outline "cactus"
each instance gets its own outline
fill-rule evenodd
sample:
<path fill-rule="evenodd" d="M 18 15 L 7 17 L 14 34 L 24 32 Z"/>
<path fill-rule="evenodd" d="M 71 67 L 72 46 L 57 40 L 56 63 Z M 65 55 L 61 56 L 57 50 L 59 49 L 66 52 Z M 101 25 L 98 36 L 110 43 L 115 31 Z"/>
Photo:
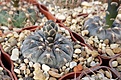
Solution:
<path fill-rule="evenodd" d="M 54 0 L 54 3 L 59 6 L 64 7 L 73 8 L 78 6 L 81 5 L 81 1 L 83 0 Z"/>
<path fill-rule="evenodd" d="M 58 27 L 52 20 L 48 20 L 50 21 L 47 21 L 43 27 L 43 29 L 41 30 L 36 31 L 25 39 L 22 44 L 21 49 L 22 54 L 23 56 L 28 58 L 34 62 L 38 62 L 42 64 L 46 64 L 50 66 L 55 68 L 59 68 L 61 67 L 67 62 L 71 61 L 73 52 L 73 46 L 71 41 L 65 38 L 65 37 L 58 33 Z"/>
<path fill-rule="evenodd" d="M 19 0 L 12 0 L 12 1 L 8 3 L 6 2 L 1 3 L 0 8 L 0 25 L 4 26 L 13 27 L 17 27 L 19 28 L 28 26 L 25 24 L 29 23 L 32 25 L 30 26 L 34 25 L 37 20 L 39 15 L 38 16 L 39 11 L 31 4 L 26 2 L 26 1 L 19 2 Z M 7 3 L 7 7 L 6 5 Z"/>
<path fill-rule="evenodd" d="M 96 36 L 100 39 L 104 40 L 106 39 L 110 39 L 108 40 L 112 43 L 121 43 L 121 38 L 120 34 L 121 36 L 121 32 L 120 28 L 121 30 L 121 25 L 118 20 L 119 19 L 116 19 L 118 13 L 118 9 L 120 5 L 121 1 L 119 0 L 108 0 L 108 7 L 106 11 L 106 17 L 102 18 L 99 16 L 95 16 L 92 18 L 88 18 L 90 19 L 86 20 L 83 27 L 85 27 L 82 29 L 87 29 L 89 32 L 89 36 Z"/>

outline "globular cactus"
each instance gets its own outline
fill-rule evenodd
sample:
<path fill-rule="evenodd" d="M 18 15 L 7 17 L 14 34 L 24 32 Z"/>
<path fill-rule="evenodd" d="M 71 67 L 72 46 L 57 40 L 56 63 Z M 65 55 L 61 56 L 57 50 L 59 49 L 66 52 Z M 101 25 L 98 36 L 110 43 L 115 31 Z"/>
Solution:
<path fill-rule="evenodd" d="M 24 40 L 22 45 L 21 47 L 21 51 L 23 56 L 28 58 L 34 62 L 38 62 L 42 64 L 46 64 L 50 66 L 55 68 L 59 68 L 63 66 L 66 63 L 70 61 L 71 61 L 73 52 L 73 46 L 72 42 L 60 34 L 58 32 L 58 27 L 52 20 L 48 20 L 50 21 L 47 21 L 43 27 L 43 29 L 41 30 L 36 31 L 29 36 Z"/>
<path fill-rule="evenodd" d="M 62 7 L 73 8 L 78 6 L 81 5 L 81 1 L 83 0 L 54 0 L 54 3 L 57 5 Z"/>
<path fill-rule="evenodd" d="M 95 16 L 92 18 L 88 18 L 90 19 L 86 20 L 83 27 L 89 31 L 89 36 L 96 36 L 100 39 L 104 40 L 106 39 L 110 39 L 108 40 L 112 43 L 116 42 L 114 43 L 121 43 L 121 35 L 120 37 L 121 33 L 121 25 L 118 20 L 118 19 L 116 20 L 117 15 L 118 13 L 118 9 L 120 5 L 121 1 L 119 0 L 108 0 L 108 7 L 106 11 L 106 17 L 102 18 L 99 16 Z"/>
<path fill-rule="evenodd" d="M 36 9 L 38 8 L 36 8 L 31 4 L 25 1 L 13 0 L 9 1 L 11 2 L 2 2 L 0 5 L 0 25 L 4 26 L 13 27 L 19 27 L 17 28 L 26 27 L 28 22 L 29 23 L 31 24 L 29 25 L 34 25 L 37 20 L 39 15 L 38 16 L 39 11 Z"/>

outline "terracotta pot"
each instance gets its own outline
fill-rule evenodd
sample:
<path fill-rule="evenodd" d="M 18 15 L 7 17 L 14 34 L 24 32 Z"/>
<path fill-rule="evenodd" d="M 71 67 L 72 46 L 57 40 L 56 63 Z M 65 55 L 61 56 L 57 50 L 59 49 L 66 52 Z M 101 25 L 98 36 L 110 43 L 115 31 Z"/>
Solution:
<path fill-rule="evenodd" d="M 17 80 L 17 78 L 13 70 L 13 64 L 12 60 L 11 60 L 9 55 L 6 53 L 4 51 L 1 45 L 0 46 L 1 51 L 0 58 L 0 64 L 3 68 L 4 69 L 7 71 L 12 80 Z"/>
<path fill-rule="evenodd" d="M 66 74 L 59 79 L 59 80 L 63 80 L 70 79 L 78 78 L 83 71 L 88 70 L 87 69 L 80 71 L 81 70 L 77 70 L 76 72 L 71 72 L 67 74 Z M 98 58 L 100 61 L 100 63 L 99 64 L 90 68 L 90 69 L 93 68 L 92 69 L 101 65 L 102 64 L 102 60 L 99 55 Z"/>
<path fill-rule="evenodd" d="M 70 79 L 75 80 L 79 80 L 83 77 L 87 75 L 85 74 L 92 74 L 92 72 L 95 72 L 100 69 L 107 70 L 111 71 L 112 75 L 113 78 L 117 78 L 120 79 L 121 77 L 119 74 L 119 73 L 112 69 L 108 67 L 104 66 L 98 66 L 94 67 L 84 70 L 81 72 L 76 73 L 74 72 L 67 74 L 61 77 L 59 80 L 65 80 Z"/>
<path fill-rule="evenodd" d="M 116 70 L 117 69 L 112 66 L 112 62 L 115 61 L 119 56 L 121 59 L 121 54 L 113 58 L 109 61 L 109 64 L 110 68 L 114 69 L 115 70 L 118 72 L 117 70 Z M 121 77 L 121 73 L 120 71 L 120 75 Z"/>

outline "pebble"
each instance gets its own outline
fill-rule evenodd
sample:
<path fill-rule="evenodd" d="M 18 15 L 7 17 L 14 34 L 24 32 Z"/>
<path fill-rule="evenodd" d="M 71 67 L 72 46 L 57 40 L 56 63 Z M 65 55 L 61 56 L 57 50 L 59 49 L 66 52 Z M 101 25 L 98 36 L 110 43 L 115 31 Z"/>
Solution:
<path fill-rule="evenodd" d="M 94 50 L 92 51 L 91 52 L 93 58 L 94 58 L 98 56 L 99 55 L 98 51 Z"/>
<path fill-rule="evenodd" d="M 61 14 L 57 14 L 55 17 L 58 19 L 63 20 L 65 20 L 66 19 L 65 15 Z"/>
<path fill-rule="evenodd" d="M 81 53 L 81 49 L 75 49 L 75 51 L 74 52 L 78 54 Z"/>
<path fill-rule="evenodd" d="M 87 60 L 87 61 L 89 64 L 92 60 L 93 62 L 93 57 L 89 57 Z"/>
<path fill-rule="evenodd" d="M 116 61 L 112 61 L 112 65 L 113 67 L 117 67 L 118 66 L 118 62 Z"/>
<path fill-rule="evenodd" d="M 70 66 L 69 66 L 71 69 L 76 66 L 77 66 L 77 62 L 73 61 L 71 63 L 70 61 Z"/>
<path fill-rule="evenodd" d="M 120 71 L 121 71 L 121 65 L 119 66 L 117 66 L 117 70 Z"/>
<path fill-rule="evenodd" d="M 88 35 L 89 31 L 88 30 L 84 30 L 81 32 L 82 36 Z"/>
<path fill-rule="evenodd" d="M 34 63 L 33 66 L 36 70 L 37 69 L 41 67 L 42 66 L 38 63 Z"/>
<path fill-rule="evenodd" d="M 110 56 L 111 56 L 115 55 L 113 51 L 110 49 L 106 49 L 106 53 Z"/>
<path fill-rule="evenodd" d="M 11 60 L 15 61 L 19 59 L 19 50 L 20 49 L 16 48 L 12 50 Z"/>
<path fill-rule="evenodd" d="M 20 70 L 18 69 L 14 69 L 14 73 L 15 72 L 18 74 L 20 74 Z"/>
<path fill-rule="evenodd" d="M 28 59 L 24 59 L 24 61 L 26 64 L 30 62 L 29 61 Z"/>
<path fill-rule="evenodd" d="M 42 71 L 39 69 L 38 69 L 33 72 L 34 76 L 33 78 L 36 80 L 41 80 L 39 79 L 44 80 L 45 80 L 45 76 L 44 76 Z"/>
<path fill-rule="evenodd" d="M 111 44 L 110 47 L 111 49 L 118 48 L 119 44 Z"/>
<path fill-rule="evenodd" d="M 52 77 L 59 78 L 61 77 L 63 73 L 60 74 L 53 71 L 48 71 L 48 72 Z"/>
<path fill-rule="evenodd" d="M 42 64 L 42 70 L 44 70 L 46 72 L 50 70 L 50 67 L 48 65 L 44 64 Z"/>
<path fill-rule="evenodd" d="M 11 46 L 15 46 L 17 44 L 17 40 L 13 37 L 12 37 L 8 39 L 8 43 L 9 42 Z"/>
<path fill-rule="evenodd" d="M 121 64 L 121 57 L 118 57 L 117 60 L 118 63 Z"/>
<path fill-rule="evenodd" d="M 30 61 L 29 64 L 30 67 L 33 67 L 33 62 Z"/>
<path fill-rule="evenodd" d="M 49 80 L 58 80 L 56 78 L 52 77 L 50 77 Z"/>
<path fill-rule="evenodd" d="M 120 53 L 121 52 L 121 48 L 119 47 L 115 48 L 113 50 L 114 53 Z"/>
<path fill-rule="evenodd" d="M 26 65 L 21 65 L 20 68 L 20 70 L 25 70 L 26 69 Z"/>
<path fill-rule="evenodd" d="M 106 71 L 105 70 L 105 74 L 108 78 L 112 78 L 110 77 L 112 76 L 110 72 Z"/>
<path fill-rule="evenodd" d="M 0 37 L 0 42 L 3 42 L 4 41 L 4 37 Z"/>
<path fill-rule="evenodd" d="M 18 41 L 22 41 L 25 37 L 25 34 L 24 33 L 20 33 L 19 36 L 19 37 Z"/>
<path fill-rule="evenodd" d="M 90 64 L 91 67 L 96 66 L 95 60 L 94 62 L 93 60 Z"/>

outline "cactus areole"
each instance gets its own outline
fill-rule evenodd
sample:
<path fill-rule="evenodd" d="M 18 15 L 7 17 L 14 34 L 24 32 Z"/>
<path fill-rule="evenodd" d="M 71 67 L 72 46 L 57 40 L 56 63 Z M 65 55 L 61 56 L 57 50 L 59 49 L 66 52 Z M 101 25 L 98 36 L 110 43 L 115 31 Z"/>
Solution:
<path fill-rule="evenodd" d="M 108 7 L 106 11 L 106 17 L 104 18 L 99 17 L 101 16 L 94 16 L 93 18 L 89 18 L 89 19 L 85 21 L 84 25 L 84 29 L 87 29 L 89 32 L 89 36 L 97 36 L 98 38 L 103 40 L 107 39 L 111 42 L 109 43 L 121 43 L 121 25 L 119 20 L 117 19 L 116 19 L 118 12 L 119 7 L 121 2 L 120 0 L 108 0 Z"/>
<path fill-rule="evenodd" d="M 21 47 L 21 51 L 23 55 L 23 56 L 28 58 L 34 62 L 38 62 L 42 64 L 46 64 L 50 66 L 50 67 L 59 68 L 61 67 L 66 63 L 70 61 L 71 61 L 73 52 L 73 46 L 72 42 L 60 34 L 58 32 L 58 27 L 52 20 L 48 20 L 50 21 L 47 21 L 43 27 L 43 28 L 44 29 L 40 30 L 34 32 L 24 40 L 22 45 Z"/>
<path fill-rule="evenodd" d="M 39 12 L 38 8 L 34 5 L 28 2 L 23 0 L 24 1 L 14 0 L 10 0 L 10 2 L 5 2 L 3 1 L 0 5 L 0 24 L 1 26 L 14 27 L 21 28 L 31 26 L 33 26 L 37 20 L 39 16 L 38 14 Z"/>

